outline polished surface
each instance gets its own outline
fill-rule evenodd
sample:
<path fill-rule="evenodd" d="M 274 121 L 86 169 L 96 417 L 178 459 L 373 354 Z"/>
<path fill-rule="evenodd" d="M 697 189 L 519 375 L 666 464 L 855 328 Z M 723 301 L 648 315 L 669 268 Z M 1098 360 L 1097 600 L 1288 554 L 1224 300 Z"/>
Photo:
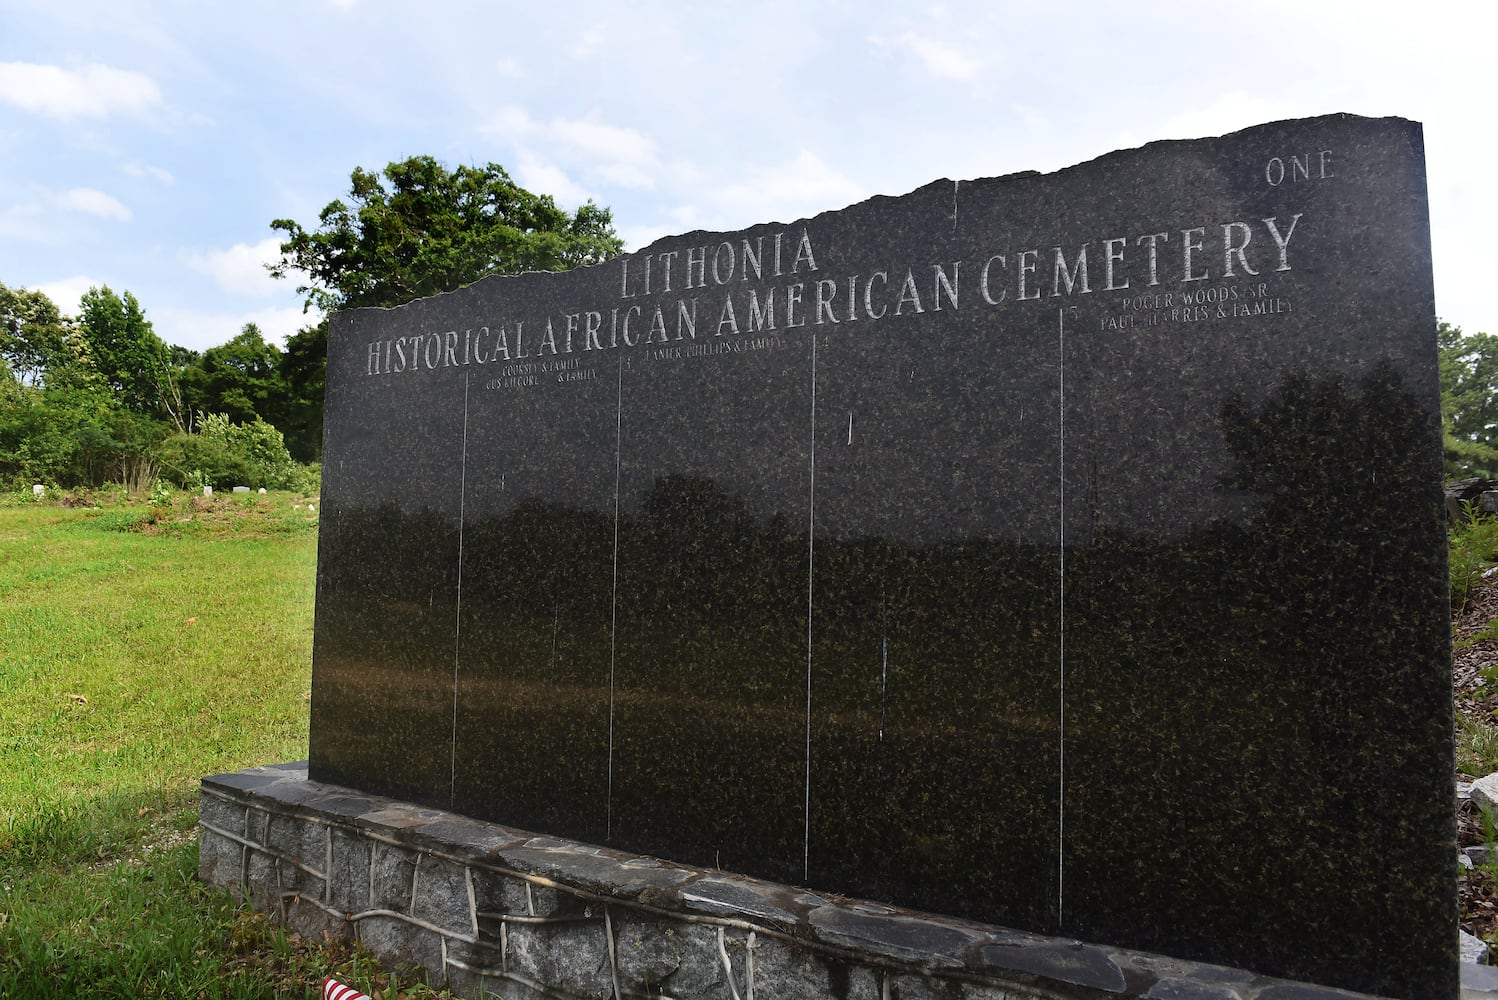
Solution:
<path fill-rule="evenodd" d="M 1066 171 L 930 186 L 794 223 L 671 238 L 607 265 L 566 274 L 494 279 L 401 309 L 335 316 L 330 348 L 311 760 L 313 776 L 509 824 L 854 895 L 1383 994 L 1451 997 L 1456 989 L 1449 675 L 1433 312 L 1420 128 L 1408 122 L 1336 116 L 1112 154 Z"/>

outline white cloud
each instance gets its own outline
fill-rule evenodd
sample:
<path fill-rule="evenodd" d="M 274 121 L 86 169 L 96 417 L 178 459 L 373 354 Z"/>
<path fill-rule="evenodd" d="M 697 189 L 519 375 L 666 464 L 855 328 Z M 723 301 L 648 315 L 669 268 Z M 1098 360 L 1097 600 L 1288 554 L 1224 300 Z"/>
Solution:
<path fill-rule="evenodd" d="M 938 79 L 965 82 L 975 82 L 984 67 L 982 61 L 945 42 L 907 31 L 897 37 L 875 36 L 869 39 L 876 48 L 882 50 L 900 50 L 911 56 L 929 76 Z"/>
<path fill-rule="evenodd" d="M 633 252 L 644 248 L 662 237 L 673 235 L 679 231 L 678 227 L 670 227 L 659 225 L 621 226 L 617 231 L 626 252 Z"/>
<path fill-rule="evenodd" d="M 1236 90 L 1224 95 L 1207 107 L 1183 113 L 1167 120 L 1152 131 L 1151 139 L 1193 139 L 1220 135 L 1263 123 L 1316 113 L 1312 110 L 1293 106 Z"/>
<path fill-rule="evenodd" d="M 593 121 L 558 119 L 551 124 L 549 131 L 556 139 L 582 153 L 602 160 L 633 163 L 652 162 L 655 157 L 654 142 L 634 130 Z"/>
<path fill-rule="evenodd" d="M 935 78 L 970 82 L 975 80 L 983 67 L 982 62 L 943 42 L 906 32 L 898 41 L 914 55 L 926 71 Z"/>
<path fill-rule="evenodd" d="M 571 50 L 571 55 L 575 58 L 581 60 L 589 58 L 601 48 L 607 40 L 606 34 L 601 27 L 594 26 L 585 30 Z"/>
<path fill-rule="evenodd" d="M 271 278 L 264 266 L 280 259 L 280 239 L 271 237 L 252 245 L 240 243 L 226 249 L 203 252 L 184 253 L 183 260 L 190 268 L 211 277 L 220 288 L 234 294 L 259 297 L 267 297 L 285 290 L 284 283 Z"/>
<path fill-rule="evenodd" d="M 140 113 L 161 101 L 160 90 L 151 78 L 141 73 L 93 64 L 74 70 L 57 66 L 18 62 L 0 63 L 0 100 L 34 113 L 66 120 L 78 118 L 102 118 L 116 112 Z"/>
<path fill-rule="evenodd" d="M 162 168 L 147 164 L 133 163 L 127 163 L 120 168 L 126 175 L 139 178 L 150 177 L 165 185 L 175 185 L 175 178 L 170 172 Z"/>
<path fill-rule="evenodd" d="M 480 130 L 485 133 L 513 140 L 529 137 L 537 131 L 538 125 L 524 109 L 511 105 L 505 105 L 493 112 Z"/>
<path fill-rule="evenodd" d="M 105 218 L 111 218 L 121 221 L 128 221 L 132 216 L 130 209 L 113 197 L 95 189 L 85 188 L 74 188 L 56 197 L 56 204 L 64 209 Z"/>
<path fill-rule="evenodd" d="M 583 189 L 562 174 L 563 167 L 579 172 L 591 180 L 633 190 L 652 190 L 659 165 L 656 142 L 639 131 L 594 120 L 558 118 L 543 122 L 535 120 L 522 107 L 506 106 L 494 112 L 480 131 L 514 142 L 522 160 L 531 159 L 534 173 L 544 177 L 556 176 L 572 189 L 568 195 L 553 187 L 533 186 L 531 182 L 522 179 L 523 185 L 536 191 L 550 193 L 561 202 L 580 204 L 587 196 L 576 197 Z M 542 162 L 559 164 L 548 169 L 536 169 Z"/>
<path fill-rule="evenodd" d="M 80 300 L 83 294 L 92 288 L 105 286 L 106 282 L 84 275 L 78 275 L 52 281 L 39 283 L 35 287 L 45 293 L 58 307 L 64 315 L 77 316 L 80 311 Z"/>
<path fill-rule="evenodd" d="M 529 150 L 521 149 L 514 174 L 520 185 L 533 192 L 550 194 L 560 205 L 573 207 L 581 205 L 592 197 L 588 191 L 571 179 L 562 168 L 541 158 Z"/>
<path fill-rule="evenodd" d="M 169 307 L 148 309 L 148 316 L 156 333 L 166 342 L 199 351 L 226 343 L 241 332 L 246 323 L 255 323 L 267 341 L 284 345 L 286 338 L 300 329 L 318 321 L 320 314 L 313 312 L 304 313 L 300 306 L 272 307 L 242 312 L 210 311 Z"/>
<path fill-rule="evenodd" d="M 801 150 L 795 157 L 783 163 L 756 167 L 748 171 L 745 181 L 727 185 L 713 195 L 721 214 L 721 225 L 734 228 L 770 220 L 787 221 L 826 210 L 842 208 L 867 196 L 868 192 L 811 151 Z"/>

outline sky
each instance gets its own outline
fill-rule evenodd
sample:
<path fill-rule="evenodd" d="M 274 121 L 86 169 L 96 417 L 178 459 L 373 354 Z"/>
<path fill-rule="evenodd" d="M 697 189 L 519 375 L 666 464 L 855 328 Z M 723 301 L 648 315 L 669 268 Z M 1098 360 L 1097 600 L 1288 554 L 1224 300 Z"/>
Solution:
<path fill-rule="evenodd" d="M 1405 117 L 1424 122 L 1437 314 L 1469 332 L 1498 332 L 1498 205 L 1489 186 L 1498 181 L 1497 2 L 1425 4 L 1316 0 L 1072 2 L 835 2 L 679 3 L 308 0 L 234 3 L 0 0 L 0 284 L 45 290 L 69 315 L 90 286 L 133 292 L 164 341 L 199 350 L 228 341 L 249 321 L 278 341 L 311 321 L 291 280 L 271 280 L 263 266 L 278 256 L 272 220 L 289 217 L 312 229 L 323 205 L 347 195 L 350 172 L 424 153 L 449 164 L 499 162 L 521 184 L 572 209 L 589 199 L 609 208 L 628 250 L 667 234 L 791 220 L 931 182 L 1057 169 L 1154 140 L 1218 135 L 1261 122 L 1338 112 Z"/>

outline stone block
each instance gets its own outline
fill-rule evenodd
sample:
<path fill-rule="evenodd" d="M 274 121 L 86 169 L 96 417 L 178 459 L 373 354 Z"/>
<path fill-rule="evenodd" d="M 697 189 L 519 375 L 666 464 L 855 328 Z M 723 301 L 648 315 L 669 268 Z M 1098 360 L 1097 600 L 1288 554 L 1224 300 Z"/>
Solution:
<path fill-rule="evenodd" d="M 293 896 L 285 901 L 286 924 L 304 937 L 310 940 L 321 940 L 324 935 L 333 936 L 343 936 L 351 931 L 350 925 L 344 920 L 309 901 L 299 896 Z"/>
<path fill-rule="evenodd" d="M 584 1000 L 605 1000 L 613 991 L 609 952 L 600 913 L 598 920 L 552 924 L 512 924 L 508 929 L 508 968 L 530 980 L 541 983 Z"/>
<path fill-rule="evenodd" d="M 757 934 L 751 942 L 741 931 L 738 936 L 743 943 L 746 960 L 748 951 L 753 950 L 754 990 L 756 997 L 831 997 L 849 994 L 851 990 L 849 962 L 793 946 L 782 939 Z M 731 949 L 729 954 L 739 972 L 739 953 Z"/>
<path fill-rule="evenodd" d="M 246 827 L 246 806 L 241 803 L 224 799 L 214 795 L 205 793 L 199 796 L 199 817 L 201 822 L 238 836 L 244 836 Z"/>
<path fill-rule="evenodd" d="M 296 815 L 267 815 L 267 845 L 284 855 L 298 860 L 307 867 L 319 872 L 326 872 L 329 829 L 326 824 L 313 822 Z"/>
<path fill-rule="evenodd" d="M 426 970 L 428 979 L 440 981 L 444 968 L 442 939 L 438 934 L 393 917 L 374 916 L 360 919 L 356 925 L 357 936 L 370 950 L 392 965 L 404 964 Z"/>
<path fill-rule="evenodd" d="M 244 846 L 207 829 L 199 829 L 199 878 L 205 883 L 231 889 L 238 890 L 244 877 Z"/>
<path fill-rule="evenodd" d="M 373 845 L 373 856 L 371 872 L 369 903 L 371 909 L 385 909 L 409 914 L 412 901 L 412 887 L 417 864 L 417 855 L 413 852 L 375 841 Z"/>
<path fill-rule="evenodd" d="M 709 996 L 726 992 L 725 971 L 717 952 L 716 927 L 658 919 L 616 908 L 612 912 L 616 954 L 621 982 L 625 987 L 647 993 L 660 992 L 673 996 Z"/>
<path fill-rule="evenodd" d="M 281 914 L 281 894 L 283 887 L 281 876 L 281 866 L 275 858 L 253 849 L 248 852 L 247 865 L 247 895 L 254 908 L 263 912 Z"/>
<path fill-rule="evenodd" d="M 580 896 L 550 886 L 538 885 L 521 878 L 475 868 L 474 879 L 476 907 L 481 912 L 543 917 L 580 916 L 590 907 Z"/>
<path fill-rule="evenodd" d="M 414 903 L 412 915 L 459 936 L 472 936 L 474 932 L 474 921 L 464 867 L 455 863 L 426 856 L 418 856 L 415 874 Z"/>
<path fill-rule="evenodd" d="M 335 827 L 330 832 L 333 862 L 329 874 L 329 889 L 328 904 L 343 913 L 352 914 L 371 908 L 370 886 L 371 842 L 360 838 L 355 833 Z"/>
<path fill-rule="evenodd" d="M 244 829 L 244 838 L 256 845 L 264 845 L 268 842 L 269 834 L 270 815 L 263 809 L 257 808 L 252 805 L 246 811 Z"/>

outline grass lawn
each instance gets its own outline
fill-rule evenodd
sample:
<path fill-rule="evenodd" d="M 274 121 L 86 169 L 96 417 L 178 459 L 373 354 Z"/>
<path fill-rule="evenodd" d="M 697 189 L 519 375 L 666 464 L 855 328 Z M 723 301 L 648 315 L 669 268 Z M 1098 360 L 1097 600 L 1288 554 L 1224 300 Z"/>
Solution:
<path fill-rule="evenodd" d="M 317 519 L 306 498 L 288 494 L 174 497 L 169 507 L 133 504 L 101 492 L 101 510 L 37 504 L 0 504 L 0 997 L 150 997 L 255 998 L 312 996 L 325 972 L 389 992 L 391 980 L 346 946 L 300 943 L 196 880 L 196 788 L 202 775 L 306 757 Z"/>

